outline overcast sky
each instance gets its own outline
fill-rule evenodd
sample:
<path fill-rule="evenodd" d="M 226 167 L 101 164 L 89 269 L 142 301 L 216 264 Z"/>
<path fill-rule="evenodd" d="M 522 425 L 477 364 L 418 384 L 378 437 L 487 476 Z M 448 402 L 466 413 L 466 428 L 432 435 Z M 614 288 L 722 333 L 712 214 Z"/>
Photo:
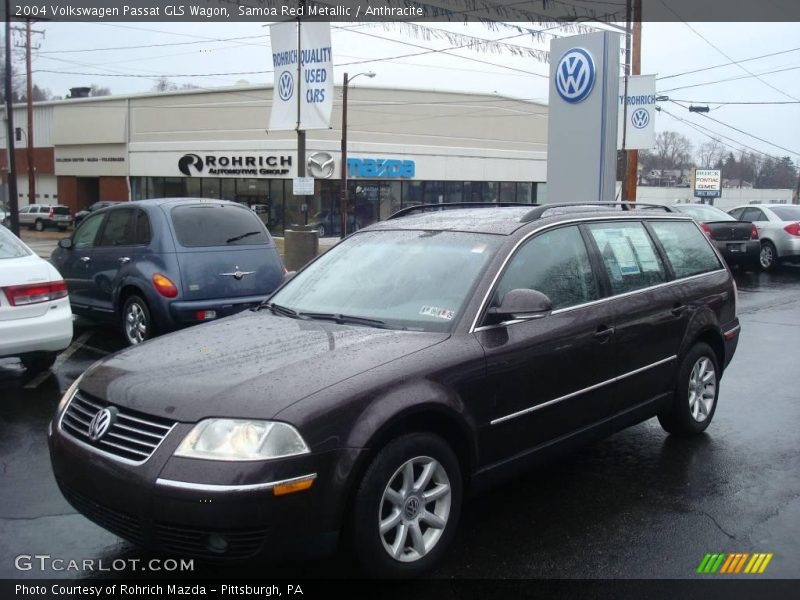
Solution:
<path fill-rule="evenodd" d="M 680 101 L 710 102 L 710 117 L 768 141 L 760 141 L 669 102 L 661 104 L 668 112 L 725 136 L 721 141 L 738 148 L 745 144 L 768 154 L 800 157 L 800 41 L 798 23 L 644 23 L 642 39 L 642 73 L 653 73 L 661 77 L 698 69 L 772 53 L 796 50 L 757 60 L 658 81 L 658 91 Z M 35 83 L 62 97 L 70 87 L 95 84 L 110 87 L 114 94 L 150 91 L 158 75 L 208 73 L 221 75 L 170 79 L 177 84 L 191 83 L 205 89 L 241 83 L 272 83 L 271 64 L 268 28 L 259 23 L 213 23 L 52 23 L 35 25 L 47 33 L 34 39 L 40 46 L 33 61 Z M 346 67 L 350 75 L 372 69 L 377 75 L 374 79 L 360 78 L 355 85 L 476 91 L 546 102 L 548 65 L 526 56 L 459 49 L 448 55 L 440 53 L 337 67 L 335 77 L 338 84 Z M 421 52 L 426 48 L 445 49 L 455 45 L 446 39 L 416 37 L 399 27 L 362 23 L 355 27 L 351 24 L 334 24 L 332 39 L 335 65 Z M 492 31 L 480 23 L 435 25 L 430 26 L 480 38 L 503 39 L 516 33 L 506 27 Z M 709 138 L 663 113 L 657 117 L 656 130 L 679 130 L 698 145 Z M 552 34 L 565 35 L 564 31 L 550 30 L 542 42 L 534 42 L 525 36 L 508 39 L 508 43 L 548 50 Z M 718 105 L 712 102 L 795 102 L 791 104 Z M 121 46 L 150 46 L 120 50 L 98 50 Z M 782 69 L 792 69 L 751 78 L 748 72 L 759 74 Z M 699 84 L 736 77 L 733 81 L 704 85 Z M 218 40 L 254 36 L 229 42 Z"/>

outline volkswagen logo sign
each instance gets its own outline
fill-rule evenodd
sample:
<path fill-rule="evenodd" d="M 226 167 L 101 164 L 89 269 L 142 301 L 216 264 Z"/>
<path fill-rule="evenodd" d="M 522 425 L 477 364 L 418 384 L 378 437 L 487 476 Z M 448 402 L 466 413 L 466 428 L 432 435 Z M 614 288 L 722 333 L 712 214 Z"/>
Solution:
<path fill-rule="evenodd" d="M 279 97 L 284 101 L 288 101 L 292 98 L 294 87 L 293 75 L 288 71 L 283 71 L 280 76 L 278 86 Z"/>
<path fill-rule="evenodd" d="M 96 441 L 102 438 L 107 432 L 114 421 L 115 413 L 111 408 L 104 408 L 97 413 L 92 419 L 89 425 L 88 435 L 92 441 Z"/>
<path fill-rule="evenodd" d="M 556 78 L 555 85 L 560 98 L 569 103 L 578 103 L 584 100 L 593 89 L 596 71 L 594 61 L 591 55 L 584 48 L 572 48 L 562 56 L 556 68 Z"/>
<path fill-rule="evenodd" d="M 309 173 L 312 177 L 319 178 L 329 178 L 334 174 L 335 162 L 333 156 L 327 152 L 317 152 L 309 155 L 307 162 Z"/>
<path fill-rule="evenodd" d="M 631 123 L 635 128 L 640 129 L 646 128 L 650 120 L 649 113 L 646 109 L 642 108 L 637 108 L 631 115 Z"/>

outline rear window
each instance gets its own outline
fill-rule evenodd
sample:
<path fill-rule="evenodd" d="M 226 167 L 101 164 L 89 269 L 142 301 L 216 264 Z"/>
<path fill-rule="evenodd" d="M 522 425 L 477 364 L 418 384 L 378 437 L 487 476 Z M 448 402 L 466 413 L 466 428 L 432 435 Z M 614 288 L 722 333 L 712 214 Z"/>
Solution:
<path fill-rule="evenodd" d="M 725 221 L 731 221 L 736 220 L 732 216 L 713 206 L 689 205 L 676 207 L 679 211 L 684 212 L 690 215 L 694 218 L 702 222 Z"/>
<path fill-rule="evenodd" d="M 263 222 L 250 210 L 236 205 L 204 204 L 174 207 L 171 212 L 171 217 L 179 243 L 185 247 L 201 247 L 247 245 L 269 245 L 269 238 Z"/>
<path fill-rule="evenodd" d="M 668 222 L 651 222 L 652 229 L 661 242 L 677 278 L 686 277 L 717 270 L 722 268 L 716 254 L 709 244 L 705 235 L 691 222 Z"/>
<path fill-rule="evenodd" d="M 4 227 L 0 225 L 0 259 L 18 258 L 30 255 L 30 253 L 24 245 L 9 231 Z"/>
<path fill-rule="evenodd" d="M 51 207 L 53 211 L 54 214 L 61 215 L 69 215 L 70 213 L 70 209 L 66 206 L 53 206 L 55 207 Z"/>
<path fill-rule="evenodd" d="M 779 217 L 778 218 L 784 221 L 795 221 L 800 220 L 800 206 L 788 206 L 784 207 L 771 207 L 772 212 Z"/>

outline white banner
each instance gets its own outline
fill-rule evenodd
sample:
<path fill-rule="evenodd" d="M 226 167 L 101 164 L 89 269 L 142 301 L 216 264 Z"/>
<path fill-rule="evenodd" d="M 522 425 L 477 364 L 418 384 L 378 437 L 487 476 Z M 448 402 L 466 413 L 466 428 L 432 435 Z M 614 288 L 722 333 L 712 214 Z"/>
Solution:
<path fill-rule="evenodd" d="M 301 24 L 301 64 L 300 81 L 298 82 L 297 22 L 286 22 L 270 26 L 274 74 L 274 84 L 269 130 L 297 130 L 297 106 L 299 96 L 301 113 L 300 130 L 329 129 L 333 98 L 333 63 L 329 22 L 311 22 Z"/>
<path fill-rule="evenodd" d="M 618 120 L 618 136 L 617 149 L 652 149 L 655 144 L 655 133 L 654 124 L 655 120 L 656 92 L 655 75 L 633 75 L 628 78 L 628 94 L 627 125 L 625 139 L 625 148 L 622 143 L 623 138 L 624 108 L 624 78 L 620 78 L 618 104 L 619 109 Z"/>

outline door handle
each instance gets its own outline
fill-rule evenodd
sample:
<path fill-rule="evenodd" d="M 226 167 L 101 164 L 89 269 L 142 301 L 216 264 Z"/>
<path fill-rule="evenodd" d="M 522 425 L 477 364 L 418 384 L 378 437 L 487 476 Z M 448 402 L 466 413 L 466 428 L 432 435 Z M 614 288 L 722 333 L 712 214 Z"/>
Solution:
<path fill-rule="evenodd" d="M 80 260 L 85 263 L 88 263 L 90 260 L 91 262 L 91 257 L 81 257 Z"/>
<path fill-rule="evenodd" d="M 118 259 L 121 264 L 125 264 L 129 262 L 130 262 L 131 259 L 128 257 L 121 257 Z"/>
<path fill-rule="evenodd" d="M 594 336 L 600 343 L 604 343 L 608 341 L 613 335 L 616 330 L 612 327 L 607 327 L 601 324 L 598 328 Z"/>
<path fill-rule="evenodd" d="M 688 311 L 688 306 L 684 305 L 675 305 L 671 310 L 672 315 L 678 317 L 682 315 L 687 309 Z"/>

